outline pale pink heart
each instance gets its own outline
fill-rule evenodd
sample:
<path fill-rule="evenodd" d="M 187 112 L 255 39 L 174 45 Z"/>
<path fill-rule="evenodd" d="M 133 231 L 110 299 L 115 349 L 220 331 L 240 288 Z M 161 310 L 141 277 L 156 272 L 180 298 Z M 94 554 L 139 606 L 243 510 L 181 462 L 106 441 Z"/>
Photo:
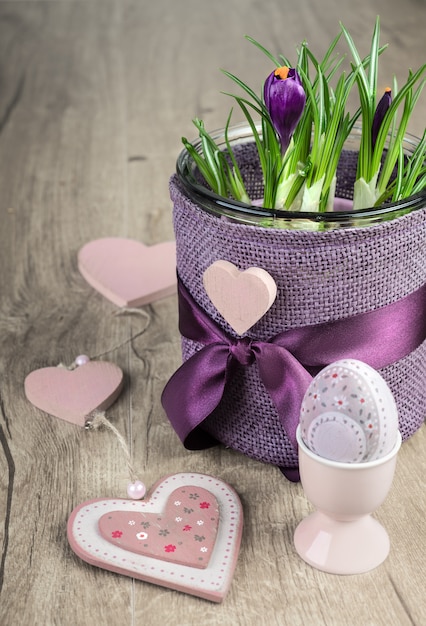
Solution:
<path fill-rule="evenodd" d="M 216 602 L 221 602 L 227 594 L 235 571 L 241 540 L 243 521 L 242 507 L 238 495 L 229 485 L 214 477 L 196 473 L 182 473 L 165 477 L 155 484 L 145 501 L 122 499 L 97 499 L 83 503 L 73 511 L 68 522 L 68 539 L 72 549 L 83 560 L 95 566 L 137 579 L 204 598 Z"/>
<path fill-rule="evenodd" d="M 151 246 L 147 246 L 137 240 L 110 237 L 91 241 L 82 247 L 78 254 L 78 266 L 81 273 L 88 283 L 106 298 L 121 307 L 129 306 L 138 307 L 168 296 L 174 294 L 177 288 L 176 269 L 176 244 L 172 241 L 164 242 Z"/>
<path fill-rule="evenodd" d="M 222 316 L 237 333 L 241 335 L 254 325 L 258 320 L 262 318 L 272 305 L 276 297 L 277 289 L 275 281 L 270 274 L 261 268 L 251 267 L 241 272 L 234 264 L 224 260 L 218 260 L 206 269 L 203 276 L 204 287 L 211 301 Z"/>
<path fill-rule="evenodd" d="M 96 410 L 104 411 L 116 400 L 121 391 L 123 383 L 123 371 L 112 362 L 90 361 L 72 370 L 61 367 L 49 367 L 36 370 L 32 372 L 26 377 L 24 385 L 26 397 L 33 405 L 51 415 L 80 426 L 84 426 L 88 416 Z"/>

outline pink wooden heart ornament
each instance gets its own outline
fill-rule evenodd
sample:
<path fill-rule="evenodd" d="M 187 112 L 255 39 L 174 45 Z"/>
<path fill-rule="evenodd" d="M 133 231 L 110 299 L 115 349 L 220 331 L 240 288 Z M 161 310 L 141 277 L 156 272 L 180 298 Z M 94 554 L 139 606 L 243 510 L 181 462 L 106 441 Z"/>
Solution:
<path fill-rule="evenodd" d="M 236 565 L 241 539 L 243 519 L 242 507 L 238 495 L 229 485 L 211 476 L 195 473 L 182 473 L 165 477 L 156 483 L 144 501 L 113 499 L 98 499 L 83 503 L 73 511 L 68 522 L 68 540 L 75 553 L 86 562 L 104 569 L 217 602 L 221 602 L 228 592 Z"/>
<path fill-rule="evenodd" d="M 123 381 L 123 371 L 112 362 L 90 361 L 72 370 L 61 367 L 49 367 L 36 370 L 27 375 L 24 384 L 25 393 L 27 398 L 33 405 L 51 415 L 80 426 L 84 426 L 89 415 L 96 410 L 104 410 L 111 406 L 121 392 Z"/>
<path fill-rule="evenodd" d="M 147 246 L 140 242 L 132 239 L 111 237 L 94 240 L 88 243 L 81 248 L 78 254 L 78 265 L 80 272 L 89 284 L 106 298 L 121 307 L 128 306 L 138 307 L 165 297 L 174 294 L 177 288 L 176 269 L 176 244 L 172 241 L 164 242 L 151 246 Z"/>
<path fill-rule="evenodd" d="M 234 264 L 225 260 L 218 260 L 207 268 L 203 276 L 204 287 L 210 299 L 222 316 L 237 333 L 241 335 L 254 325 L 271 307 L 276 297 L 277 289 L 275 281 L 267 271 L 253 266 L 241 272 Z"/>
<path fill-rule="evenodd" d="M 102 536 L 110 542 L 127 550 L 155 558 L 198 568 L 207 568 L 214 547 L 219 519 L 219 506 L 215 496 L 204 488 L 185 485 L 174 490 L 169 496 L 161 513 L 157 513 L 118 511 L 104 514 L 99 521 L 99 529 Z"/>

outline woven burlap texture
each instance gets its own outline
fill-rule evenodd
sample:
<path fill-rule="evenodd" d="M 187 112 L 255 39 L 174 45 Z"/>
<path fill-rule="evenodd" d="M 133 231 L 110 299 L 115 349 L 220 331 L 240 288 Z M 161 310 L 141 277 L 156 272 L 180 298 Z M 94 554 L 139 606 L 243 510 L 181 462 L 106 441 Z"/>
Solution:
<path fill-rule="evenodd" d="M 200 208 L 184 191 L 176 176 L 172 176 L 170 184 L 177 249 L 177 267 L 180 278 L 194 299 L 217 324 L 231 335 L 236 335 L 212 304 L 203 286 L 203 273 L 215 260 L 224 259 L 233 263 L 241 270 L 256 266 L 267 270 L 277 282 L 277 298 L 269 311 L 246 335 L 257 339 L 266 340 L 287 329 L 340 319 L 381 307 L 396 301 L 418 289 L 426 282 L 426 208 L 393 220 L 366 227 L 346 228 L 318 232 L 257 227 L 221 219 Z M 290 445 L 271 400 L 259 378 L 256 363 L 248 367 L 241 367 L 227 388 L 221 404 L 203 424 L 203 428 L 224 444 L 258 460 L 285 467 L 297 467 L 297 455 Z M 412 435 L 424 421 L 426 402 L 426 341 L 407 357 L 380 370 L 395 396 L 399 412 L 400 428 L 403 440 Z M 182 354 L 185 361 L 201 347 L 182 337 Z"/>

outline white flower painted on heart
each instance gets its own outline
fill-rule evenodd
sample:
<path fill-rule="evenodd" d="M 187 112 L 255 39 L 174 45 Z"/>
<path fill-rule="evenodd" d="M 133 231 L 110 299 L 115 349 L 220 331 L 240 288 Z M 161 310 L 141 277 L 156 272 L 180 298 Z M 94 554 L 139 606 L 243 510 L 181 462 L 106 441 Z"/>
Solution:
<path fill-rule="evenodd" d="M 148 537 L 148 533 L 144 532 L 139 532 L 138 534 L 137 532 L 136 538 L 139 540 L 146 540 Z"/>
<path fill-rule="evenodd" d="M 336 406 L 343 409 L 348 407 L 348 403 L 349 405 L 347 398 L 344 396 L 338 396 L 334 397 L 334 403 L 333 401 L 334 406 Z"/>

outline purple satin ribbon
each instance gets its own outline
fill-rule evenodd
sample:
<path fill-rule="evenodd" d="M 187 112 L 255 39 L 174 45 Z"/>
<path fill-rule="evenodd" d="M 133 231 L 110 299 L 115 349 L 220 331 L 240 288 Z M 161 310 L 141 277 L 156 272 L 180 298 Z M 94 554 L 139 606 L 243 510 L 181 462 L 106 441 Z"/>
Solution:
<path fill-rule="evenodd" d="M 202 348 L 186 361 L 169 380 L 162 394 L 162 403 L 169 419 L 186 448 L 194 450 L 206 448 L 219 443 L 216 439 L 202 429 L 202 423 L 220 404 L 226 386 L 237 366 L 249 366 L 256 361 L 261 379 L 274 404 L 283 427 L 293 447 L 297 451 L 296 432 L 303 397 L 314 375 L 326 365 L 343 358 L 359 359 L 378 370 L 408 355 L 426 339 L 426 285 L 401 300 L 378 309 L 339 320 L 285 331 L 265 342 L 247 337 L 235 338 L 226 333 L 198 306 L 182 283 L 178 280 L 179 312 L 179 328 L 182 335 L 188 339 L 203 344 Z"/>

